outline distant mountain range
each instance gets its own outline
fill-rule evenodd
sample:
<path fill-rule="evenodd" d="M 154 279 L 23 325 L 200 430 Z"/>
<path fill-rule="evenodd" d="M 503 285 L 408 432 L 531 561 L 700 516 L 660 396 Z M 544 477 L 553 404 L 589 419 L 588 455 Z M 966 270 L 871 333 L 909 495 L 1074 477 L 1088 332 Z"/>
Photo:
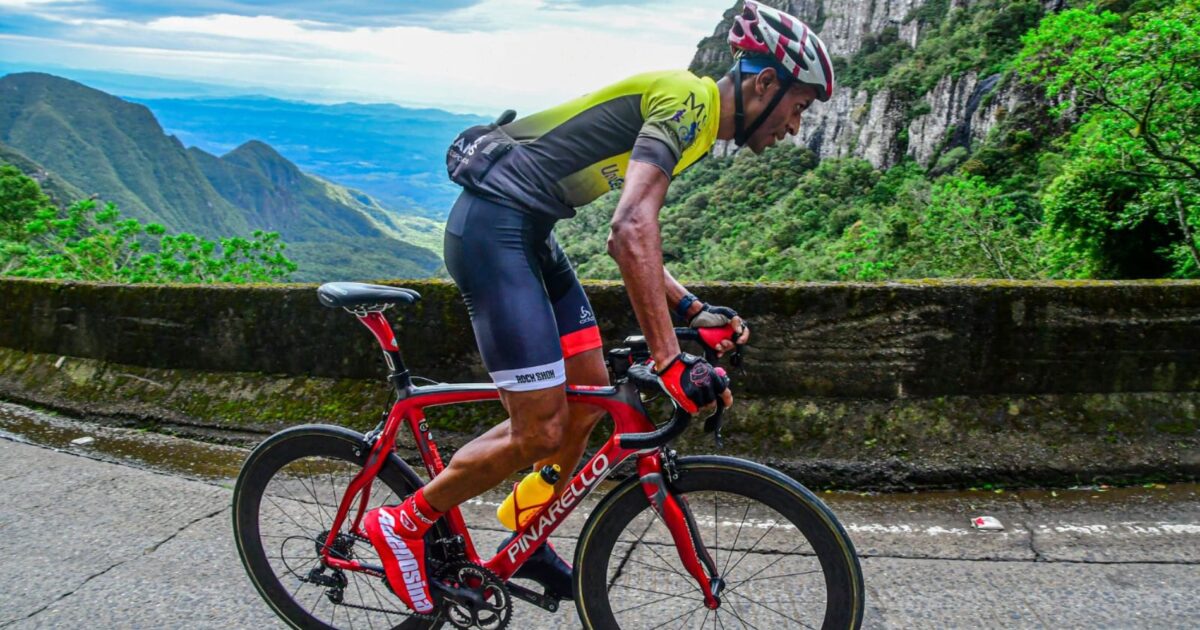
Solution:
<path fill-rule="evenodd" d="M 435 109 L 414 109 L 385 104 L 345 104 L 325 105 L 252 96 L 211 98 L 129 99 L 147 106 L 170 135 L 175 135 L 185 144 L 216 154 L 228 152 L 252 137 L 267 143 L 304 170 L 365 192 L 397 212 L 444 219 L 460 189 L 446 178 L 444 164 L 445 150 L 461 130 L 488 120 L 483 117 L 453 114 Z"/>
<path fill-rule="evenodd" d="M 442 266 L 435 249 L 440 238 L 439 223 L 390 211 L 369 196 L 306 173 L 262 141 L 243 142 L 219 158 L 198 148 L 187 149 L 177 137 L 166 135 L 149 109 L 66 79 L 39 73 L 21 73 L 0 77 L 0 158 L 35 176 L 58 201 L 67 202 L 89 194 L 118 204 L 126 215 L 161 223 L 171 230 L 193 232 L 210 238 L 248 234 L 255 229 L 277 230 L 289 246 L 287 254 L 300 265 L 296 280 L 373 279 L 429 276 Z"/>

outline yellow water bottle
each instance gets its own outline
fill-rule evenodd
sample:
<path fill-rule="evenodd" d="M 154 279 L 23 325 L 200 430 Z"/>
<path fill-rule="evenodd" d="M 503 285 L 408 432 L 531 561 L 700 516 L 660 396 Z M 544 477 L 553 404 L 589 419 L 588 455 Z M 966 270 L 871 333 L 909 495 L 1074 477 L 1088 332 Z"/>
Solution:
<path fill-rule="evenodd" d="M 502 525 L 511 530 L 516 530 L 519 514 L 520 526 L 524 526 L 542 506 L 552 498 L 555 484 L 559 481 L 560 467 L 547 465 L 539 471 L 531 472 L 520 481 L 497 510 L 497 517 Z"/>

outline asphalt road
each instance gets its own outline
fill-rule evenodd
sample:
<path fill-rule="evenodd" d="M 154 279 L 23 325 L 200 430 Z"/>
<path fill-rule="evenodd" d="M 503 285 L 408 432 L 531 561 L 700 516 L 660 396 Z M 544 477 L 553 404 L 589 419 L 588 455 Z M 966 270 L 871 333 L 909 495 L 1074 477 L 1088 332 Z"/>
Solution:
<path fill-rule="evenodd" d="M 0 585 L 0 628 L 282 628 L 254 591 L 235 554 L 230 527 L 231 478 L 246 451 L 49 417 L 12 405 L 0 403 L 0 551 L 5 559 Z M 1180 485 L 1140 488 L 867 495 L 839 492 L 822 494 L 846 526 L 863 558 L 868 600 L 866 628 L 1197 628 L 1200 620 L 1200 486 Z M 578 628 L 574 609 L 568 606 L 553 615 L 518 602 L 510 628 Z M 467 506 L 467 521 L 489 527 L 477 533 L 480 547 L 494 546 L 503 534 L 489 519 L 500 496 L 493 492 Z M 562 553 L 568 555 L 583 518 L 575 515 L 554 540 Z M 1003 532 L 980 532 L 969 527 L 972 516 L 995 516 L 1006 526 Z M 69 446 L 69 440 L 85 435 L 96 437 L 90 446 Z M 699 626 L 699 616 L 683 625 Z M 783 620 L 769 627 L 791 627 Z"/>

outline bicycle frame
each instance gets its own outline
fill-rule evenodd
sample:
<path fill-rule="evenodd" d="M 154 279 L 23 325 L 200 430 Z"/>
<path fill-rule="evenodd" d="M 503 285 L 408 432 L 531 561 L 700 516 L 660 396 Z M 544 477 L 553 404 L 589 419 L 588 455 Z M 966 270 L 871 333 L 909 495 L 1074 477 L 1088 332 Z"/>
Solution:
<path fill-rule="evenodd" d="M 592 456 L 559 496 L 536 512 L 517 532 L 517 536 L 490 559 L 481 558 L 474 546 L 465 520 L 457 506 L 444 515 L 451 533 L 462 536 L 467 560 L 485 566 L 503 580 L 508 580 L 612 470 L 632 456 L 638 456 L 638 473 L 648 499 L 670 529 L 683 564 L 696 581 L 709 607 L 715 609 L 722 584 L 712 560 L 696 532 L 694 521 L 685 500 L 672 494 L 667 485 L 661 448 L 642 450 L 622 446 L 620 436 L 653 431 L 656 426 L 648 419 L 635 386 L 567 386 L 567 403 L 597 406 L 612 416 L 615 428 L 607 442 Z M 368 504 L 371 484 L 396 444 L 396 438 L 403 424 L 408 426 L 431 480 L 444 470 L 444 465 L 426 421 L 424 409 L 434 406 L 499 400 L 499 390 L 492 384 L 413 386 L 402 361 L 393 331 L 380 310 L 354 313 L 377 339 L 392 371 L 388 378 L 397 388 L 398 398 L 389 413 L 361 472 L 351 481 L 341 501 L 321 554 L 326 566 L 337 569 L 378 573 L 381 568 L 334 556 L 333 544 L 357 498 L 358 504 L 350 530 L 362 536 L 361 520 Z"/>

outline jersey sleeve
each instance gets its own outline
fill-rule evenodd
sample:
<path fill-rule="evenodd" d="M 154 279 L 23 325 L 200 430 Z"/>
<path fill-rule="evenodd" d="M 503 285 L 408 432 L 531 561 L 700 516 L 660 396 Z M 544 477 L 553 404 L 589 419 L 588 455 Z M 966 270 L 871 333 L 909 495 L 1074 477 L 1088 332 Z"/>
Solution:
<path fill-rule="evenodd" d="M 655 164 L 670 178 L 683 155 L 696 141 L 709 116 L 705 86 L 692 73 L 684 73 L 664 75 L 652 83 L 643 95 L 642 110 L 644 121 L 632 151 L 631 159 Z"/>

